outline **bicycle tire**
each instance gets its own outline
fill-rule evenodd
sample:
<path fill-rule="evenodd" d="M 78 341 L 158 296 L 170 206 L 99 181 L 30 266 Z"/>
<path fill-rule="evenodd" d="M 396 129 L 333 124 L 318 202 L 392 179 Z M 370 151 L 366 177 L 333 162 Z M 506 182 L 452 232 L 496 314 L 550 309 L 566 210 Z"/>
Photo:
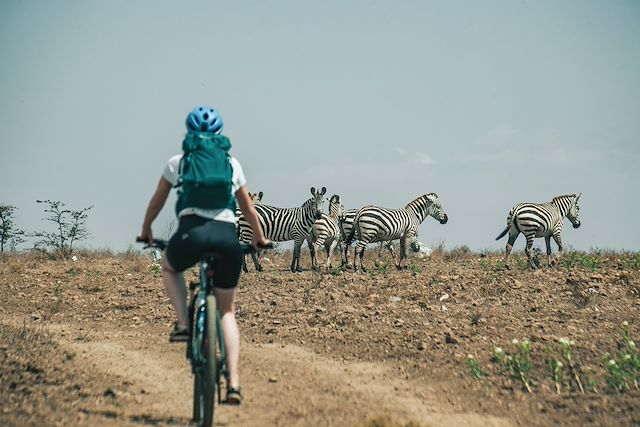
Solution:
<path fill-rule="evenodd" d="M 200 384 L 206 389 L 201 393 L 205 396 L 202 427 L 209 427 L 213 426 L 214 413 L 215 409 L 215 397 L 218 377 L 217 373 L 216 348 L 218 340 L 218 330 L 216 320 L 216 299 L 214 295 L 208 295 L 206 299 L 205 355 L 206 360 L 203 373 L 204 381 Z"/>

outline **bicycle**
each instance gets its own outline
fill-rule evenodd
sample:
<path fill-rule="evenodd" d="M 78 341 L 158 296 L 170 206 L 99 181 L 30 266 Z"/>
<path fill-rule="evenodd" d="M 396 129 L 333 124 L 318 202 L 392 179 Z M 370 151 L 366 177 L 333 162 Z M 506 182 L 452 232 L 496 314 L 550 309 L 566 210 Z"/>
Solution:
<path fill-rule="evenodd" d="M 221 379 L 223 375 L 228 384 L 229 376 L 223 334 L 218 332 L 222 330 L 221 323 L 221 316 L 216 303 L 216 298 L 214 293 L 213 272 L 218 255 L 214 252 L 204 253 L 199 262 L 199 281 L 189 283 L 188 311 L 189 319 L 188 328 L 189 338 L 187 342 L 186 357 L 190 361 L 192 373 L 194 377 L 193 410 L 193 420 L 199 427 L 211 427 L 213 423 L 216 392 L 218 397 L 218 404 L 222 404 L 221 393 Z M 152 243 L 145 242 L 144 249 L 150 248 L 165 249 L 168 242 L 160 239 L 154 239 Z M 243 254 L 249 254 L 257 252 L 251 244 L 241 244 Z M 274 246 L 270 245 L 262 249 L 269 249 Z"/>

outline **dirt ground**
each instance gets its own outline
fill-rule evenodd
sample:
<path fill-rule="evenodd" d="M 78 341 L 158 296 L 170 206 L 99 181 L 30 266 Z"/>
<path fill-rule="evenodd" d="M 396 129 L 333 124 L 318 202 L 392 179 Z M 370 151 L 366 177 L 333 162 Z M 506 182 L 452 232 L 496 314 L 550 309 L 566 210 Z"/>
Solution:
<path fill-rule="evenodd" d="M 303 254 L 302 265 L 308 269 L 298 275 L 289 272 L 290 253 L 269 252 L 262 257 L 266 272 L 242 274 L 238 298 L 238 317 L 242 334 L 241 377 L 245 400 L 240 407 L 217 406 L 217 426 L 341 426 L 376 427 L 461 426 L 640 425 L 640 393 L 637 387 L 640 357 L 629 341 L 640 336 L 640 254 L 566 254 L 553 268 L 527 269 L 521 254 L 515 256 L 510 270 L 505 270 L 498 254 L 471 253 L 462 249 L 435 252 L 429 259 L 410 258 L 408 269 L 397 272 L 388 255 L 376 262 L 377 250 L 367 255 L 368 272 L 310 271 L 308 255 Z M 183 345 L 166 342 L 173 316 L 162 287 L 159 266 L 146 254 L 79 253 L 77 261 L 55 261 L 31 253 L 0 257 L 0 426 L 140 426 L 180 426 L 190 424 L 192 380 Z M 622 361 L 627 353 L 637 362 L 613 378 L 609 359 Z M 499 346 L 503 356 L 521 364 L 500 364 L 494 357 Z M 548 367 L 552 360 L 564 362 L 555 372 Z"/>

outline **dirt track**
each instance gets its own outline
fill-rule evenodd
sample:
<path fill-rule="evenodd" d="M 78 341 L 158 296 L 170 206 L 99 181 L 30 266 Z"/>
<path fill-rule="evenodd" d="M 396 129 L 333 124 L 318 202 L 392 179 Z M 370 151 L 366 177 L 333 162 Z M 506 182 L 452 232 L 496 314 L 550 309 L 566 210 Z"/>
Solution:
<path fill-rule="evenodd" d="M 552 382 L 541 375 L 530 395 L 514 380 L 496 373 L 489 360 L 494 346 L 508 347 L 512 338 L 530 339 L 534 351 L 542 350 L 561 336 L 576 340 L 576 358 L 600 380 L 603 352 L 615 350 L 621 321 L 640 326 L 639 272 L 637 265 L 607 257 L 594 272 L 581 267 L 504 271 L 495 268 L 497 258 L 481 258 L 476 254 L 455 254 L 412 261 L 412 271 L 393 272 L 382 264 L 366 273 L 289 273 L 289 256 L 271 254 L 265 264 L 268 272 L 243 275 L 237 311 L 243 337 L 241 376 L 246 399 L 240 408 L 219 406 L 215 417 L 219 426 L 341 426 L 540 425 L 563 424 L 632 425 L 640 423 L 637 390 L 619 394 L 604 392 L 603 385 L 583 395 L 566 385 L 563 393 L 553 394 Z M 172 318 L 156 267 L 148 259 L 135 256 L 81 256 L 79 262 L 40 261 L 26 254 L 0 261 L 1 320 L 1 425 L 188 425 L 190 416 L 192 383 L 182 346 L 165 342 Z M 473 378 L 466 363 L 468 353 L 474 355 L 488 374 L 479 380 Z M 534 369 L 543 374 L 545 361 L 534 358 Z"/>

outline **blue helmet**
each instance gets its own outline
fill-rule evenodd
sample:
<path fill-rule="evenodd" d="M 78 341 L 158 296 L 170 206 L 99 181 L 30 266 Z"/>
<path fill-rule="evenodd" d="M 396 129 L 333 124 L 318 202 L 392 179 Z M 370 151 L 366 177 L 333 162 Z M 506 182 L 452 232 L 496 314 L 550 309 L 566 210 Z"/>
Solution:
<path fill-rule="evenodd" d="M 222 130 L 224 125 L 220 113 L 213 108 L 204 106 L 199 106 L 190 112 L 185 122 L 187 130 L 191 132 L 203 132 L 220 133 Z"/>

